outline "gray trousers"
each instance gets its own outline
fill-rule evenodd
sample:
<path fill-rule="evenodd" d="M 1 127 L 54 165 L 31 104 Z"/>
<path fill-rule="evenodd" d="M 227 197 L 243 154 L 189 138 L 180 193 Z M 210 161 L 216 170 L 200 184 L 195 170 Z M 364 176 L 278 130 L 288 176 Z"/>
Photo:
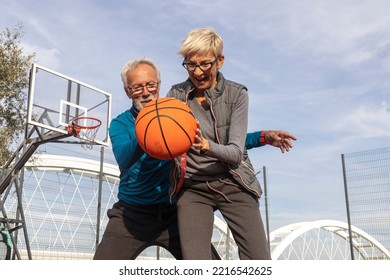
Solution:
<path fill-rule="evenodd" d="M 212 238 L 213 228 L 214 211 L 219 210 L 227 223 L 230 230 L 238 247 L 240 260 L 269 260 L 270 256 L 268 245 L 262 220 L 261 218 L 258 199 L 248 192 L 240 187 L 230 179 L 227 178 L 215 181 L 203 182 L 186 179 L 182 188 L 178 195 L 177 205 L 178 209 L 178 219 L 180 236 L 183 256 L 184 259 L 211 259 L 209 244 Z"/>
<path fill-rule="evenodd" d="M 165 205 L 151 205 L 139 206 L 129 205 L 119 200 L 107 213 L 109 220 L 102 239 L 95 252 L 94 260 L 135 260 L 139 254 L 148 247 L 156 245 L 164 248 L 170 252 L 176 259 L 182 259 L 181 247 L 177 222 L 177 210 L 176 205 L 169 206 Z M 220 257 L 215 249 L 209 242 L 208 249 L 211 253 L 213 259 L 220 259 Z"/>
<path fill-rule="evenodd" d="M 109 218 L 107 226 L 102 239 L 96 250 L 94 257 L 95 260 L 134 260 L 145 249 L 150 246 L 160 246 L 166 249 L 177 259 L 182 259 L 179 235 L 177 225 L 177 211 L 176 206 L 154 205 L 137 206 L 129 205 L 121 201 L 113 205 L 112 209 L 108 210 L 107 214 Z"/>

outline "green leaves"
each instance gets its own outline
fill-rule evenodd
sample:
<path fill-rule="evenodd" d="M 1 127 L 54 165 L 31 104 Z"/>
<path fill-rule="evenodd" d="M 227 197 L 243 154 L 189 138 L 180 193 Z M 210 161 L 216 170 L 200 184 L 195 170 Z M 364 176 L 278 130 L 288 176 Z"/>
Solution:
<path fill-rule="evenodd" d="M 26 92 L 29 82 L 29 70 L 36 54 L 24 54 L 20 41 L 23 35 L 22 30 L 23 26 L 19 22 L 13 30 L 6 29 L 0 33 L 0 167 L 6 162 L 12 153 L 12 147 L 16 139 L 24 129 L 26 117 Z"/>

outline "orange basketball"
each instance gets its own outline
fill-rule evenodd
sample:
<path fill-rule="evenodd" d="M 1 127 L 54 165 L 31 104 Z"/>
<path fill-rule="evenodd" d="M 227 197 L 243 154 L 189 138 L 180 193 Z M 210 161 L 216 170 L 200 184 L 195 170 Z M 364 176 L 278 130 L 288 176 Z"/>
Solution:
<path fill-rule="evenodd" d="M 181 101 L 173 98 L 159 98 L 148 103 L 139 113 L 136 120 L 135 130 L 138 142 L 142 149 L 150 156 L 159 159 L 168 160 L 179 156 L 187 152 L 190 148 L 194 141 L 196 132 L 197 124 L 196 120 L 190 108 Z"/>

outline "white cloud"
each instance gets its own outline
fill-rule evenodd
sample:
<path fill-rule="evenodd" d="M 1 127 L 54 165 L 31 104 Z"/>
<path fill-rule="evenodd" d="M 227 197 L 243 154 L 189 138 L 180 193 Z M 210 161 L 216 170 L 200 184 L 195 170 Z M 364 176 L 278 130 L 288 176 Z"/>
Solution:
<path fill-rule="evenodd" d="M 25 44 L 23 44 L 23 50 L 27 53 L 31 53 L 35 52 L 36 55 L 34 61 L 35 62 L 41 65 L 51 69 L 56 70 L 59 68 L 61 58 L 60 57 L 60 52 L 58 49 L 54 48 L 48 49 L 44 47 L 40 46 L 31 45 Z"/>
<path fill-rule="evenodd" d="M 42 40 L 42 39 L 53 45 L 56 45 L 55 41 L 51 33 L 52 27 L 50 24 L 41 24 L 43 23 L 39 20 L 33 18 L 29 20 L 29 26 L 33 28 L 34 32 L 38 34 L 34 36 L 38 36 L 42 38 L 39 39 Z"/>
<path fill-rule="evenodd" d="M 347 115 L 332 127 L 336 131 L 341 131 L 350 133 L 352 136 L 350 137 L 356 137 L 358 134 L 360 139 L 361 138 L 390 137 L 390 114 L 389 107 L 386 102 L 383 102 L 381 107 L 375 107 L 361 106 L 353 110 Z"/>

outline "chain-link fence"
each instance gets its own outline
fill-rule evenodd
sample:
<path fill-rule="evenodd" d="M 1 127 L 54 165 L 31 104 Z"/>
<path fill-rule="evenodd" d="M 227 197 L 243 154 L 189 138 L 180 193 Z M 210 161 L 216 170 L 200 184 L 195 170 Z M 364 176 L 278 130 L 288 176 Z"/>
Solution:
<path fill-rule="evenodd" d="M 357 227 L 363 230 L 373 237 L 388 250 L 390 250 L 390 148 L 383 148 L 372 150 L 347 154 L 343 154 L 342 158 L 344 181 L 348 219 L 349 224 Z M 376 258 L 375 252 L 369 252 L 369 258 L 374 259 Z M 355 243 L 351 242 L 351 246 L 361 246 L 358 242 Z M 355 236 L 349 236 L 353 240 Z"/>

